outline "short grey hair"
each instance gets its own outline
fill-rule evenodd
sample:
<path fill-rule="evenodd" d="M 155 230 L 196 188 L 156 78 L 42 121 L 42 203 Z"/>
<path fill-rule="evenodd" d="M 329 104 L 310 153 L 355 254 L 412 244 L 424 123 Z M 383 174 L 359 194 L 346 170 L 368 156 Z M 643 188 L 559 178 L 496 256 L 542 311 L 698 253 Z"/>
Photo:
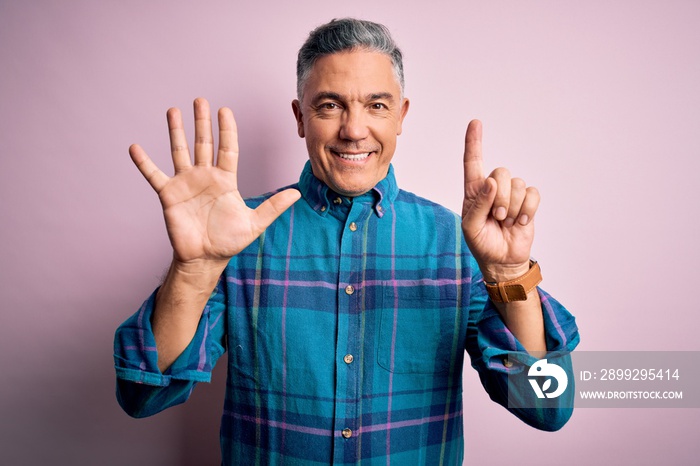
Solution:
<path fill-rule="evenodd" d="M 395 76 L 400 86 L 402 97 L 404 90 L 404 75 L 402 57 L 402 53 L 391 36 L 388 28 L 381 24 L 352 18 L 345 18 L 341 19 L 334 19 L 328 23 L 322 25 L 313 30 L 299 51 L 297 62 L 297 97 L 301 102 L 303 95 L 303 88 L 310 75 L 316 60 L 324 56 L 340 52 L 359 49 L 377 52 L 385 54 L 391 59 Z"/>

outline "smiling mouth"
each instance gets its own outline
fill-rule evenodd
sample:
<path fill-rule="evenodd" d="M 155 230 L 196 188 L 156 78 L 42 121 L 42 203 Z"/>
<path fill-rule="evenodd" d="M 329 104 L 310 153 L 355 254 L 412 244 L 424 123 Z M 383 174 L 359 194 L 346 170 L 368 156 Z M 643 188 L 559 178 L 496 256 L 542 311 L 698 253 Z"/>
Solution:
<path fill-rule="evenodd" d="M 351 161 L 360 161 L 364 160 L 368 158 L 372 152 L 354 153 L 349 153 L 337 152 L 333 151 L 333 153 L 341 158 L 341 159 Z"/>

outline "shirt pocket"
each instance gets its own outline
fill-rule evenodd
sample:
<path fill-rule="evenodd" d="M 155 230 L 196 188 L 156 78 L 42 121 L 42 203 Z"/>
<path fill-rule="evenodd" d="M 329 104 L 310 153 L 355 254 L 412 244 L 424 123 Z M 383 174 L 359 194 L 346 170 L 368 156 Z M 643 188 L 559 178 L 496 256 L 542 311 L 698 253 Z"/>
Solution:
<path fill-rule="evenodd" d="M 455 326 L 458 322 L 458 304 L 455 296 L 435 286 L 417 286 L 395 287 L 389 281 L 385 286 L 382 295 L 377 361 L 382 368 L 394 373 L 417 374 L 435 374 L 449 372 L 452 365 L 462 360 L 458 352 L 459 345 L 455 345 Z"/>

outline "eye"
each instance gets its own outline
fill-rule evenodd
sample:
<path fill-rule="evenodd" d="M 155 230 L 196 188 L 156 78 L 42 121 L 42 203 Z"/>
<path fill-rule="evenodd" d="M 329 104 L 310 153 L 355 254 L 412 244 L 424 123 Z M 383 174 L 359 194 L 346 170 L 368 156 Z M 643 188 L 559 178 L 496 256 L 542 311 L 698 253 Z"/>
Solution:
<path fill-rule="evenodd" d="M 325 102 L 320 105 L 320 109 L 325 110 L 334 110 L 339 108 L 339 107 L 336 103 L 332 102 Z"/>
<path fill-rule="evenodd" d="M 370 105 L 370 108 L 373 110 L 384 110 L 388 108 L 384 103 L 379 102 L 375 102 Z"/>

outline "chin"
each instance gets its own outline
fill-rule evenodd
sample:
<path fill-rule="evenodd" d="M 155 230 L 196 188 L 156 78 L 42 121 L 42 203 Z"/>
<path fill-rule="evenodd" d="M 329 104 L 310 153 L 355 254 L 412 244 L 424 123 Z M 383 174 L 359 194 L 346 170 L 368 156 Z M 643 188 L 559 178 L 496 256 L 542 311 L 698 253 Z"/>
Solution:
<path fill-rule="evenodd" d="M 346 183 L 340 182 L 329 185 L 333 190 L 340 194 L 344 196 L 350 197 L 354 197 L 359 196 L 371 190 L 377 183 L 370 183 L 366 182 L 362 183 Z"/>

